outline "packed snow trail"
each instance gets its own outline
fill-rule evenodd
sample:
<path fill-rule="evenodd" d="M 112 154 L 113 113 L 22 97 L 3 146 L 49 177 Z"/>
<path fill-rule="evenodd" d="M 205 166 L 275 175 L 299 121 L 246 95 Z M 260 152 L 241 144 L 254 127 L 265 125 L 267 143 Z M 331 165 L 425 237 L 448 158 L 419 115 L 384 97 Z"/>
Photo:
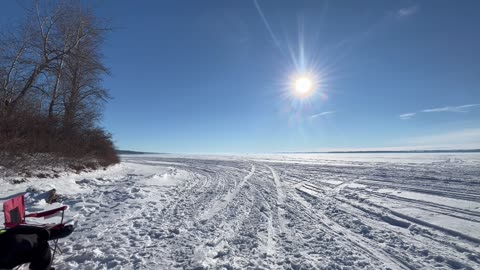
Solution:
<path fill-rule="evenodd" d="M 390 155 L 391 159 L 368 155 L 348 156 L 297 155 L 241 156 L 123 156 L 123 163 L 106 171 L 65 177 L 66 182 L 63 202 L 71 206 L 68 217 L 76 221 L 76 232 L 60 243 L 63 253 L 56 258 L 57 269 L 319 269 L 480 269 L 480 155 L 451 155 Z M 31 186 L 41 186 L 44 182 L 31 182 L 18 185 L 3 184 L 1 197 Z M 34 197 L 39 192 L 29 188 L 27 199 L 30 208 L 45 206 Z M 62 186 L 57 186 L 58 193 L 62 193 Z"/>

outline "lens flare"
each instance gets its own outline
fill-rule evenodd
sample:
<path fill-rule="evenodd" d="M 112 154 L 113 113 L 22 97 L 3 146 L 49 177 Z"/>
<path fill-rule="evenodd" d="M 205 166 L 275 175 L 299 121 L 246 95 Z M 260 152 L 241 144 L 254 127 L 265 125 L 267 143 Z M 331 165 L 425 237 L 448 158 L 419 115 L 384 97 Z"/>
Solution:
<path fill-rule="evenodd" d="M 314 90 L 314 85 L 311 79 L 305 76 L 300 76 L 302 77 L 297 78 L 294 83 L 295 84 L 294 87 L 295 94 L 300 97 L 305 97 L 311 95 Z"/>
<path fill-rule="evenodd" d="M 299 17 L 298 24 L 297 39 L 289 34 L 290 26 L 284 30 L 286 31 L 285 39 L 279 39 L 273 30 L 258 2 L 254 0 L 257 10 L 267 29 L 276 48 L 281 55 L 281 62 L 279 66 L 284 67 L 283 71 L 284 75 L 278 85 L 283 104 L 282 111 L 289 115 L 291 122 L 302 124 L 303 120 L 312 115 L 317 114 L 320 106 L 327 101 L 327 97 L 331 89 L 330 79 L 332 79 L 331 74 L 335 60 L 325 53 L 330 52 L 330 47 L 319 43 L 320 33 L 314 32 L 306 31 L 303 17 Z"/>

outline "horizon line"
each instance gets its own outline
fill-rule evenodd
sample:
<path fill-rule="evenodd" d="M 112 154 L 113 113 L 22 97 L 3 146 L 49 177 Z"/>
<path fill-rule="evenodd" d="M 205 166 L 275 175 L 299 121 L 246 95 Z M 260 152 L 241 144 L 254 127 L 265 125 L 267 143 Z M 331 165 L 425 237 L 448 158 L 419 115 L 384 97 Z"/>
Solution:
<path fill-rule="evenodd" d="M 232 152 L 216 153 L 193 153 L 167 152 L 152 152 L 129 150 L 122 150 L 118 149 L 117 152 L 124 152 L 118 154 L 123 155 L 179 155 L 244 155 L 267 154 L 329 154 L 352 153 L 480 153 L 480 148 L 459 148 L 457 149 L 407 149 L 389 150 L 385 149 L 381 150 L 380 149 L 360 150 L 338 150 L 301 151 L 283 151 L 251 153 L 236 153 Z"/>

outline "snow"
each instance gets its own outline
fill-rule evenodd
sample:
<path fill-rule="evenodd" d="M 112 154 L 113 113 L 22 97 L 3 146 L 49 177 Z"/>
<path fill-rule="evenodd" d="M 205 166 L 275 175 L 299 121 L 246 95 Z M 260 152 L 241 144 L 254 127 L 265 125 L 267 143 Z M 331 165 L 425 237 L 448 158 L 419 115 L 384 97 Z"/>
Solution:
<path fill-rule="evenodd" d="M 430 202 L 447 206 L 454 206 L 458 207 L 462 209 L 473 210 L 480 210 L 480 202 L 462 200 L 441 196 L 427 194 L 416 192 L 407 191 L 403 191 L 388 189 L 380 189 L 376 192 L 391 194 L 398 197 L 427 202 Z"/>
<path fill-rule="evenodd" d="M 388 189 L 380 189 L 377 192 L 391 195 L 390 198 L 380 197 L 369 199 L 373 202 L 378 203 L 395 211 L 433 224 L 442 224 L 442 227 L 468 235 L 480 239 L 480 228 L 478 222 L 480 219 L 471 220 L 471 214 L 480 211 L 480 202 L 462 200 L 434 195 L 424 194 L 418 192 L 400 191 L 396 191 Z M 389 199 L 393 196 L 410 199 L 416 203 L 412 206 L 404 204 L 400 204 L 395 200 Z M 452 210 L 455 212 L 439 212 L 436 208 Z M 460 210 L 455 211 L 456 208 Z M 466 213 L 461 212 L 466 211 Z"/>
<path fill-rule="evenodd" d="M 122 163 L 104 170 L 78 174 L 65 174 L 56 179 L 30 179 L 20 184 L 11 184 L 9 179 L 0 179 L 0 201 L 4 201 L 17 194 L 26 192 L 27 209 L 31 212 L 58 207 L 60 203 L 50 205 L 45 202 L 44 192 L 54 187 L 61 196 L 61 203 L 70 206 L 65 218 L 77 227 L 72 235 L 60 241 L 62 252 L 55 257 L 56 269 L 480 269 L 480 154 L 449 154 L 307 154 L 203 156 L 175 155 L 146 155 L 124 156 Z M 35 222 L 59 221 L 59 216 L 48 220 L 30 221 Z"/>

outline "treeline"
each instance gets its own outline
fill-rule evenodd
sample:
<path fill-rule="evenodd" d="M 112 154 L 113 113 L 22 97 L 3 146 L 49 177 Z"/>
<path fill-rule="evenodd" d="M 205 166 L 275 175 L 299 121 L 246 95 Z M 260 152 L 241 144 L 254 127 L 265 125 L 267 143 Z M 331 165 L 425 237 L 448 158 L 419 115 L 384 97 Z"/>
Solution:
<path fill-rule="evenodd" d="M 98 18 L 92 11 L 82 6 L 79 1 L 33 1 L 31 9 L 26 10 L 26 19 L 20 24 L 13 27 L 2 26 L 0 37 L 0 152 L 17 155 L 28 153 L 52 153 L 59 156 L 83 159 L 96 159 L 102 166 L 119 162 L 110 134 L 97 125 L 102 113 L 104 104 L 109 98 L 108 91 L 102 85 L 103 78 L 110 72 L 104 65 L 101 48 L 106 34 L 109 30 L 106 23 Z"/>

